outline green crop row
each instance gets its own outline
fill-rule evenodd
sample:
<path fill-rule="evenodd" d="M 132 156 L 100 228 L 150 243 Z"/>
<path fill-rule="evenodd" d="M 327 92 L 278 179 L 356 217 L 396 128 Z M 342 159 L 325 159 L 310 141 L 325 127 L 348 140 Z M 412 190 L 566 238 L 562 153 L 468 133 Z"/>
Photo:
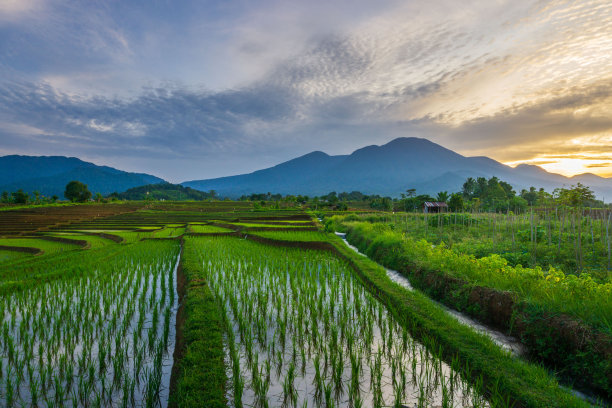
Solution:
<path fill-rule="evenodd" d="M 387 224 L 346 223 L 347 238 L 363 252 L 384 265 L 410 275 L 413 284 L 450 306 L 493 322 L 517 334 L 535 359 L 545 363 L 558 372 L 566 380 L 595 391 L 610 398 L 610 375 L 612 367 L 609 351 L 612 344 L 609 333 L 612 314 L 612 292 L 610 284 L 598 284 L 585 274 L 579 277 L 552 269 L 545 271 L 538 267 L 534 268 L 510 267 L 502 257 L 494 255 L 478 259 L 470 255 L 459 254 L 441 245 L 435 246 L 424 240 L 414 240 L 404 234 L 391 230 Z M 513 300 L 503 306 L 479 303 L 472 297 L 480 292 L 475 287 L 491 288 L 503 298 L 508 292 Z"/>
<path fill-rule="evenodd" d="M 193 233 L 213 233 L 232 232 L 232 230 L 230 229 L 212 225 L 207 225 L 189 224 L 188 230 L 186 231 Z"/>
<path fill-rule="evenodd" d="M 415 403 L 428 407 L 438 399 L 446 406 L 452 406 L 461 401 L 475 407 L 486 406 L 482 398 L 478 379 L 470 386 L 457 372 L 455 367 L 446 366 L 439 360 L 439 348 L 432 344 L 429 350 L 412 338 L 407 328 L 367 291 L 355 277 L 349 265 L 329 252 L 268 246 L 233 237 L 194 238 L 186 244 L 199 247 L 197 264 L 223 311 L 229 359 L 227 366 L 230 405 L 236 406 L 267 406 L 282 402 L 283 406 L 334 406 L 348 399 L 348 405 L 380 407 Z M 498 396 L 490 396 L 497 406 L 507 406 L 506 402 Z M 267 391 L 282 388 L 282 394 L 278 396 Z M 311 386 L 314 392 L 303 392 L 305 385 Z"/>
<path fill-rule="evenodd" d="M 225 373 L 223 335 L 223 322 L 221 312 L 209 287 L 201 266 L 198 251 L 197 238 L 185 237 L 180 268 L 185 280 L 182 298 L 182 310 L 179 310 L 178 324 L 181 324 L 182 339 L 177 342 L 179 360 L 175 364 L 175 370 L 173 374 L 173 387 L 168 406 L 175 407 L 200 407 L 204 406 L 214 408 L 228 407 L 225 395 L 225 385 L 227 378 Z"/>
<path fill-rule="evenodd" d="M 157 241 L 138 243 L 111 254 L 103 251 L 83 251 L 91 262 L 78 265 L 82 269 L 77 273 L 68 265 L 54 265 L 53 272 L 62 273 L 53 280 L 40 279 L 0 296 L 0 359 L 3 363 L 0 367 L 0 405 L 8 407 L 19 406 L 111 406 L 118 402 L 122 405 L 156 406 L 159 400 L 166 398 L 170 376 L 166 369 L 171 361 L 174 342 L 172 315 L 178 306 L 174 270 L 178 258 L 179 246 L 177 242 Z M 42 277 L 50 263 L 41 262 L 29 266 Z"/>
<path fill-rule="evenodd" d="M 249 234 L 251 234 L 266 238 L 277 240 L 290 241 L 300 241 L 304 242 L 319 241 L 326 241 L 330 239 L 330 235 L 326 233 L 318 231 L 256 231 Z"/>
<path fill-rule="evenodd" d="M 412 333 L 430 347 L 441 347 L 441 352 L 446 361 L 459 358 L 463 375 L 480 376 L 484 379 L 484 390 L 490 395 L 496 395 L 502 399 L 508 398 L 515 407 L 587 407 L 591 406 L 560 387 L 556 379 L 545 369 L 513 356 L 492 342 L 490 338 L 473 330 L 452 317 L 425 295 L 415 290 L 410 291 L 391 281 L 382 267 L 366 257 L 359 256 L 336 237 L 334 244 L 339 253 L 350 261 L 365 286 L 374 293 L 410 328 Z"/>
<path fill-rule="evenodd" d="M 384 224 L 354 223 L 347 223 L 347 238 L 362 251 L 370 255 L 377 251 L 385 252 L 379 256 L 383 264 L 394 269 L 404 271 L 416 268 L 426 270 L 440 271 L 475 284 L 515 293 L 522 299 L 546 309 L 553 313 L 564 313 L 578 318 L 601 330 L 612 333 L 612 284 L 598 284 L 587 274 L 577 275 L 566 275 L 562 272 L 553 268 L 544 271 L 541 267 L 527 268 L 520 266 L 510 266 L 506 260 L 495 254 L 480 258 L 450 250 L 444 245 L 435 246 L 424 240 L 414 240 L 410 236 L 392 230 Z"/>

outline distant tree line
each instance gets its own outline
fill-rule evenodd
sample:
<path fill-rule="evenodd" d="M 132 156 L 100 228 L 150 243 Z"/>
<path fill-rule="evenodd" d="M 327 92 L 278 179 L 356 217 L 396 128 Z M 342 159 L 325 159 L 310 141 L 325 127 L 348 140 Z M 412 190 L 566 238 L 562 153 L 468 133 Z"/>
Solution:
<path fill-rule="evenodd" d="M 0 203 L 7 204 L 16 204 L 23 205 L 32 204 L 34 205 L 56 203 L 59 199 L 58 195 L 47 196 L 41 195 L 39 191 L 33 191 L 31 194 L 19 188 L 16 192 L 11 192 L 3 191 L 0 196 Z M 91 200 L 92 194 L 87 187 L 88 186 L 79 181 L 75 180 L 68 183 L 65 188 L 64 197 L 71 202 L 85 202 Z M 103 196 L 99 193 L 96 193 L 96 201 L 101 201 Z"/>
<path fill-rule="evenodd" d="M 358 191 L 336 193 L 335 191 L 323 195 L 310 197 L 306 195 L 284 195 L 276 193 L 256 193 L 241 196 L 238 200 L 254 202 L 255 209 L 270 206 L 274 208 L 304 206 L 314 209 L 348 210 L 350 202 L 351 207 L 370 208 L 385 211 L 421 211 L 425 202 L 446 202 L 450 211 L 465 211 L 522 212 L 531 206 L 560 206 L 601 208 L 610 206 L 597 199 L 590 188 L 579 183 L 569 188 L 557 188 L 550 194 L 542 188 L 531 187 L 516 193 L 510 184 L 495 177 L 488 178 L 480 177 L 475 179 L 470 177 L 463 183 L 461 191 L 452 193 L 445 191 L 438 192 L 435 197 L 428 194 L 418 194 L 415 188 L 408 189 L 397 198 L 377 195 L 368 195 Z M 199 201 L 221 199 L 215 190 L 204 192 L 180 185 L 168 183 L 160 183 L 132 188 L 122 193 L 113 193 L 104 198 L 99 192 L 94 195 L 93 200 L 100 202 L 106 202 L 110 200 L 170 200 L 174 201 L 189 200 Z M 14 192 L 3 192 L 0 197 L 0 203 L 9 204 L 38 204 L 53 203 L 59 200 L 57 194 L 47 198 L 35 190 L 31 195 L 21 189 Z M 73 202 L 84 202 L 92 200 L 92 194 L 82 182 L 75 180 L 67 183 L 64 197 Z"/>
<path fill-rule="evenodd" d="M 56 194 L 49 197 L 42 195 L 37 191 L 35 191 L 30 194 L 22 190 L 24 189 L 20 189 L 14 192 L 3 191 L 0 196 L 0 203 L 7 204 L 19 204 L 23 205 L 28 204 L 42 204 L 55 203 L 59 198 Z"/>
<path fill-rule="evenodd" d="M 601 208 L 606 207 L 603 201 L 596 200 L 593 192 L 590 188 L 579 183 L 568 188 L 557 188 L 551 193 L 546 192 L 543 188 L 530 187 L 529 189 L 523 189 L 517 194 L 510 184 L 495 177 L 488 178 L 482 177 L 475 178 L 470 177 L 465 181 L 460 192 L 450 194 L 446 191 L 439 192 L 435 198 L 427 194 L 417 195 L 415 189 L 409 189 L 393 204 L 394 208 L 408 211 L 421 210 L 425 201 L 447 202 L 450 211 L 470 211 L 513 212 L 518 213 L 523 212 L 530 206 L 542 207 L 563 205 L 573 207 L 596 207 Z M 376 208 L 381 206 L 387 209 L 391 206 L 383 199 L 376 202 L 371 202 L 371 207 Z"/>

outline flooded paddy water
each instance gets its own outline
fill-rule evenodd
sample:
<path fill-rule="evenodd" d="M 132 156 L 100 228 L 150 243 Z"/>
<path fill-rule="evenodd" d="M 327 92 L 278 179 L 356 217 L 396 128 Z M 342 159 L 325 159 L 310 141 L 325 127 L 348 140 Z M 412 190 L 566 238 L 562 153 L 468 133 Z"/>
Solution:
<path fill-rule="evenodd" d="M 176 269 L 179 261 L 178 246 L 165 243 L 158 246 L 156 251 L 144 251 L 133 258 L 130 253 L 119 259 L 100 264 L 96 270 L 82 277 L 57 280 L 12 293 L 0 298 L 0 406 L 110 407 L 131 406 L 167 406 L 175 338 L 176 314 L 178 307 Z"/>
<path fill-rule="evenodd" d="M 515 337 L 507 335 L 495 329 L 489 327 L 456 310 L 449 308 L 442 304 L 432 299 L 430 299 L 461 323 L 470 327 L 477 331 L 486 335 L 496 344 L 516 356 L 527 356 L 527 351 L 524 345 Z M 609 406 L 609 403 L 591 395 L 566 386 L 561 386 L 579 398 L 589 403 L 595 407 L 602 407 Z M 383 267 L 386 271 L 389 278 L 394 282 L 408 290 L 414 290 L 407 277 L 396 271 Z M 343 241 L 348 247 L 360 255 L 366 257 L 368 256 L 360 252 L 358 248 L 348 242 L 345 233 L 335 232 Z"/>
<path fill-rule="evenodd" d="M 230 406 L 278 407 L 282 406 L 369 407 L 401 406 L 410 407 L 486 407 L 489 403 L 452 368 L 410 336 L 409 332 L 358 282 L 346 264 L 328 254 L 265 247 L 233 238 L 230 249 L 216 241 L 202 247 L 202 264 L 211 286 L 221 305 L 226 319 L 228 398 Z"/>
<path fill-rule="evenodd" d="M 463 324 L 471 327 L 479 332 L 487 335 L 493 341 L 502 348 L 511 352 L 515 355 L 525 355 L 525 350 L 520 340 L 512 336 L 509 336 L 499 331 L 482 324 L 466 315 L 453 309 L 447 307 L 438 302 L 435 302 L 443 309 L 457 320 Z M 388 276 L 392 281 L 409 290 L 413 290 L 408 278 L 396 271 L 384 267 Z M 348 242 L 346 238 L 346 234 L 337 232 L 336 235 L 340 237 L 347 246 L 362 256 L 367 256 L 359 251 L 359 249 Z"/>

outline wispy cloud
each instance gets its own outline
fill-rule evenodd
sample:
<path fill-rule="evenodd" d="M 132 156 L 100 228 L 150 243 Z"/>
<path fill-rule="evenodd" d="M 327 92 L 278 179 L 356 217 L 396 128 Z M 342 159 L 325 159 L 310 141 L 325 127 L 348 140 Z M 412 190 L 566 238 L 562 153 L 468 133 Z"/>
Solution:
<path fill-rule="evenodd" d="M 207 177 L 258 169 L 315 149 L 344 154 L 365 144 L 382 143 L 399 136 L 423 136 L 468 155 L 486 155 L 507 162 L 532 160 L 547 166 L 547 154 L 580 154 L 590 158 L 612 154 L 612 5 L 605 1 L 489 2 L 423 2 L 315 1 L 307 5 L 267 0 L 257 6 L 240 2 L 188 2 L 177 4 L 153 3 L 145 10 L 126 3 L 88 4 L 70 2 L 4 2 L 0 8 L 0 91 L 0 150 L 9 152 L 69 154 L 97 159 L 125 167 L 138 163 L 146 170 L 174 179 Z M 588 167 L 604 173 L 609 161 L 599 161 Z"/>

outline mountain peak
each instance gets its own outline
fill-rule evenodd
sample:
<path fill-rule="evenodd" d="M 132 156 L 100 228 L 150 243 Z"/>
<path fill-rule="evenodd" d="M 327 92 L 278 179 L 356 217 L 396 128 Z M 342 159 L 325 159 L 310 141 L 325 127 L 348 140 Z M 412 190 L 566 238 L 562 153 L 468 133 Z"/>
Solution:
<path fill-rule="evenodd" d="M 458 191 L 467 177 L 490 177 L 495 176 L 519 189 L 534 186 L 551 190 L 573 181 L 584 180 L 580 178 L 573 180 L 546 171 L 539 166 L 524 164 L 513 168 L 486 157 L 466 157 L 429 140 L 416 137 L 400 137 L 381 145 L 369 145 L 356 150 L 348 156 L 331 156 L 319 151 L 315 151 L 272 167 L 247 174 L 208 180 L 198 180 L 182 183 L 204 191 L 213 189 L 222 195 L 233 196 L 268 191 L 286 194 L 300 194 L 315 195 L 326 194 L 332 191 L 360 191 L 367 194 L 381 194 L 395 196 L 409 188 L 416 188 L 419 193 L 434 194 L 442 190 Z M 600 182 L 600 192 L 612 191 L 612 187 Z M 591 182 L 592 187 L 597 187 L 595 182 Z"/>

